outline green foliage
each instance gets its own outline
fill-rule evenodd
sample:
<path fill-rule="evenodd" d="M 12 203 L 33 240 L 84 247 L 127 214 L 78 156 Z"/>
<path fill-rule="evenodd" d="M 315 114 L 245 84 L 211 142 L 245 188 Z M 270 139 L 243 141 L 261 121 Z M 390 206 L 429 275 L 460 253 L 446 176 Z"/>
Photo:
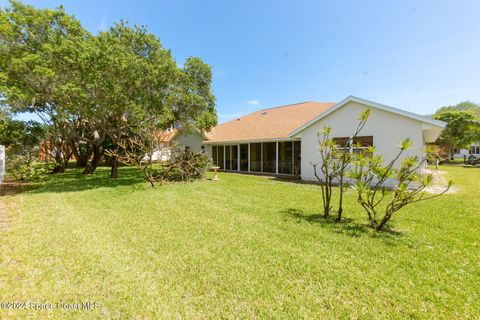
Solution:
<path fill-rule="evenodd" d="M 108 30 L 94 36 L 86 31 L 77 19 L 65 13 L 62 7 L 55 9 L 37 9 L 14 1 L 4 10 L 0 10 L 0 91 L 2 95 L 2 105 L 10 105 L 14 112 L 35 112 L 49 125 L 56 156 L 73 154 L 81 163 L 93 153 L 92 163 L 84 172 L 92 174 L 104 151 L 104 142 L 109 141 L 114 145 L 130 135 L 135 136 L 146 126 L 161 130 L 174 126 L 207 130 L 216 124 L 215 100 L 211 86 L 212 76 L 211 67 L 195 56 L 188 58 L 182 67 L 178 67 L 170 51 L 162 47 L 158 38 L 147 31 L 145 27 L 131 26 L 121 20 Z"/>
<path fill-rule="evenodd" d="M 45 135 L 45 128 L 40 123 L 33 121 L 26 122 L 9 118 L 0 119 L 0 144 L 15 152 L 20 152 L 22 148 L 30 148 L 37 147 L 40 142 Z"/>
<path fill-rule="evenodd" d="M 438 116 L 443 113 L 445 112 L 456 111 L 470 111 L 474 113 L 477 117 L 480 117 L 480 105 L 477 104 L 469 101 L 464 101 L 452 106 L 445 106 L 440 108 L 435 112 L 434 117 Z"/>
<path fill-rule="evenodd" d="M 186 150 L 187 151 L 175 152 L 174 153 L 173 157 L 163 164 L 156 175 L 156 178 L 162 181 L 184 181 L 184 182 L 202 179 L 211 165 L 209 158 L 203 153 Z"/>
<path fill-rule="evenodd" d="M 371 226 L 377 230 L 382 230 L 391 219 L 393 214 L 409 204 L 437 197 L 445 193 L 450 189 L 452 182 L 449 182 L 447 187 L 441 193 L 433 195 L 429 195 L 424 191 L 432 182 L 433 178 L 431 174 L 419 174 L 419 170 L 423 163 L 415 156 L 403 156 L 404 152 L 412 147 L 412 141 L 407 138 L 398 145 L 399 151 L 395 157 L 389 162 L 385 163 L 380 155 L 376 155 L 373 147 L 366 153 L 356 154 L 355 167 L 350 175 L 355 181 L 352 187 L 358 192 L 358 203 L 362 206 L 366 213 Z"/>
<path fill-rule="evenodd" d="M 23 181 L 26 180 L 43 180 L 47 178 L 47 174 L 51 173 L 54 166 L 54 162 L 48 162 L 35 160 L 30 157 L 30 155 L 17 155 L 11 159 L 7 152 L 7 167 L 6 165 L 7 177 L 10 179 Z"/>
<path fill-rule="evenodd" d="M 425 153 L 427 162 L 431 164 L 438 164 L 442 163 L 447 160 L 448 160 L 449 155 L 446 153 L 444 149 L 434 144 L 428 144 L 425 149 Z"/>
<path fill-rule="evenodd" d="M 445 111 L 435 116 L 435 119 L 447 122 L 447 125 L 438 139 L 437 138 L 436 144 L 444 148 L 448 151 L 449 155 L 453 155 L 454 148 L 461 148 L 466 146 L 473 141 L 480 138 L 480 121 L 472 111 L 460 111 L 454 110 L 452 111 Z"/>
<path fill-rule="evenodd" d="M 5 145 L 6 149 L 6 173 L 11 178 L 23 180 L 31 177 L 43 175 L 50 166 L 44 163 L 39 161 L 39 145 L 46 135 L 45 127 L 38 122 L 30 121 L 26 122 L 12 119 L 8 117 L 0 121 L 0 145 Z"/>

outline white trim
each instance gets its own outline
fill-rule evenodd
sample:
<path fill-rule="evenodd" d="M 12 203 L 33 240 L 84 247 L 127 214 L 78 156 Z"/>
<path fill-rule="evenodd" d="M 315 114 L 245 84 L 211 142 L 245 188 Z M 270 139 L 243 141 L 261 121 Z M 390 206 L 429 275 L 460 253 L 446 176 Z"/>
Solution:
<path fill-rule="evenodd" d="M 250 143 L 248 143 L 248 172 L 250 172 Z"/>
<path fill-rule="evenodd" d="M 279 172 L 278 167 L 279 162 L 278 160 L 279 150 L 278 146 L 279 148 L 279 143 L 277 140 L 276 145 L 276 174 L 280 173 Z"/>
<path fill-rule="evenodd" d="M 371 101 L 352 96 L 350 96 L 345 99 L 341 101 L 334 106 L 300 127 L 291 132 L 288 136 L 292 138 L 321 119 L 324 118 L 349 102 L 356 102 L 362 104 L 385 111 L 397 114 L 425 123 L 430 124 L 434 126 L 439 127 L 443 129 L 446 125 L 445 122 L 433 119 L 410 112 L 396 108 L 381 104 Z"/>

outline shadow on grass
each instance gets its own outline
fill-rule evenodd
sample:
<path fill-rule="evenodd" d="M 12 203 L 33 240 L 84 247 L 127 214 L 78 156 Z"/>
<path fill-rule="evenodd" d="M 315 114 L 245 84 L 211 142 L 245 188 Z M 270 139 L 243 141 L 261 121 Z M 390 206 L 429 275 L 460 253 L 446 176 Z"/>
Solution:
<path fill-rule="evenodd" d="M 3 196 L 9 196 L 23 193 L 28 192 L 30 192 L 39 188 L 39 184 L 24 182 L 8 181 L 1 184 L 0 185 L 0 197 Z"/>
<path fill-rule="evenodd" d="M 144 180 L 140 172 L 134 168 L 123 167 L 118 169 L 118 179 L 112 179 L 109 177 L 110 171 L 108 168 L 103 168 L 99 167 L 94 174 L 86 175 L 82 174 L 82 169 L 70 169 L 61 174 L 49 175 L 44 181 L 36 182 L 36 188 L 32 189 L 32 192 L 37 193 L 54 193 L 73 192 L 89 190 L 100 188 L 115 188 L 139 184 L 139 187 L 143 187 Z"/>
<path fill-rule="evenodd" d="M 289 208 L 281 212 L 289 217 L 294 219 L 298 222 L 304 221 L 315 224 L 339 234 L 344 234 L 351 237 L 359 237 L 363 235 L 368 235 L 375 238 L 382 238 L 388 240 L 397 239 L 404 235 L 403 233 L 387 227 L 386 229 L 380 232 L 375 231 L 366 224 L 359 223 L 350 218 L 343 219 L 340 221 L 336 220 L 335 217 L 325 218 L 319 214 L 306 214 L 301 210 L 293 208 Z M 395 242 L 391 242 L 390 244 L 395 244 Z"/>
<path fill-rule="evenodd" d="M 461 167 L 469 169 L 480 169 L 480 165 L 472 165 L 462 164 Z M 460 166 L 459 164 L 458 166 Z"/>

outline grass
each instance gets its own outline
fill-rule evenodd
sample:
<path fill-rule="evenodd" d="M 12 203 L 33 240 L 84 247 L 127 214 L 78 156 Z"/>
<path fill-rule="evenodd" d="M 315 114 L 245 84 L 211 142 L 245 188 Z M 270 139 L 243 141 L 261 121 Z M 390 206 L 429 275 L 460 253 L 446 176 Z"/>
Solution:
<path fill-rule="evenodd" d="M 474 319 L 480 315 L 480 204 L 480 169 L 449 166 L 442 166 L 455 181 L 458 192 L 407 207 L 394 218 L 391 232 L 375 233 L 365 227 L 365 215 L 356 204 L 354 192 L 347 192 L 345 222 L 337 223 L 320 219 L 320 192 L 318 186 L 275 181 L 269 178 L 223 173 L 220 180 L 173 184 L 151 189 L 131 168 L 121 168 L 118 181 L 109 181 L 107 169 L 100 169 L 94 176 L 84 177 L 76 170 L 63 175 L 53 176 L 36 189 L 0 197 L 0 201 L 10 204 L 9 224 L 5 230 L 0 230 L 0 301 L 31 301 L 39 303 L 76 302 L 99 302 L 99 308 L 92 310 L 22 310 L 0 309 L 0 318 L 152 318 L 229 318 L 406 319 Z"/>

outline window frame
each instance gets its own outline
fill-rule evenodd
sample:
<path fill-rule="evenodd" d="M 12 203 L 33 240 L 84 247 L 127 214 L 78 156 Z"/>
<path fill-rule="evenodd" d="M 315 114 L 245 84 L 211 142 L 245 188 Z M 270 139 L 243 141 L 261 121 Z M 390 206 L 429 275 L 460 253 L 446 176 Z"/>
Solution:
<path fill-rule="evenodd" d="M 369 148 L 374 146 L 374 136 L 372 135 L 367 135 L 365 136 L 358 136 L 352 139 L 352 137 L 336 137 L 332 138 L 332 140 L 335 144 L 335 148 L 338 150 L 342 150 L 343 152 L 354 153 L 358 153 L 365 152 Z M 361 139 L 362 138 L 371 138 L 371 145 L 363 146 L 356 146 L 355 140 L 357 139 Z M 335 140 L 345 140 L 345 144 L 339 144 L 335 143 Z"/>

